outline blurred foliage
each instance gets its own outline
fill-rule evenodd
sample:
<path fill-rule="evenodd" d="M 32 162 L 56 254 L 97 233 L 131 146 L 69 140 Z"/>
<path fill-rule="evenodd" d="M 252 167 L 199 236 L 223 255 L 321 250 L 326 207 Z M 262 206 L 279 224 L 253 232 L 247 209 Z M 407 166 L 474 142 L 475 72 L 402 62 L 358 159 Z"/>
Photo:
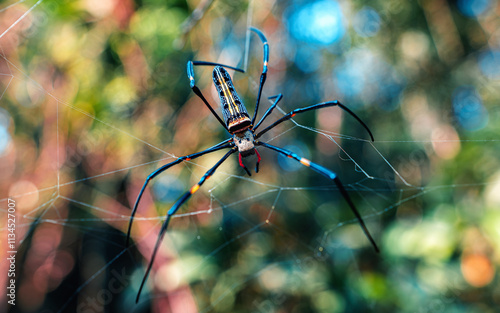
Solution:
<path fill-rule="evenodd" d="M 497 312 L 500 302 L 497 271 L 500 263 L 500 194 L 498 102 L 500 98 L 500 7 L 497 0 L 255 1 L 64 0 L 42 1 L 3 1 L 0 8 L 0 180 L 3 208 L 9 196 L 17 201 L 17 238 L 16 306 L 6 306 L 10 312 L 468 312 Z M 185 68 L 187 60 L 201 60 L 245 67 L 248 73 L 233 75 L 236 88 L 252 114 L 262 65 L 262 44 L 252 34 L 246 63 L 245 44 L 248 23 L 264 31 L 270 45 L 269 73 L 263 99 L 282 92 L 285 97 L 266 124 L 296 108 L 336 98 L 357 113 L 373 131 L 376 142 L 370 142 L 364 129 L 354 119 L 336 108 L 306 113 L 264 135 L 263 141 L 292 150 L 335 171 L 346 185 L 383 252 L 375 254 L 346 204 L 331 182 L 289 160 L 262 149 L 261 172 L 248 178 L 232 156 L 172 220 L 139 305 L 134 300 L 165 214 L 182 192 L 192 186 L 223 154 L 216 153 L 173 167 L 150 183 L 133 227 L 134 246 L 123 248 L 130 210 L 147 175 L 173 158 L 205 149 L 227 138 L 227 134 L 191 90 Z M 210 67 L 197 67 L 196 81 L 211 103 L 217 108 Z M 0 237 L 7 238 L 5 209 Z M 271 103 L 261 100 L 261 116 Z M 2 261 L 9 249 L 1 240 Z M 3 261 L 0 272 L 6 273 L 8 264 Z"/>

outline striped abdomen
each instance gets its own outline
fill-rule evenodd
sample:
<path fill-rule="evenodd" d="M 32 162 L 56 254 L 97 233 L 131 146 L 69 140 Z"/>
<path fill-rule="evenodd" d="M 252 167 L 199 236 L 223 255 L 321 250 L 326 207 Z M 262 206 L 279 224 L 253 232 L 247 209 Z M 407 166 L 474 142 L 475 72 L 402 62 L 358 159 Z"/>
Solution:
<path fill-rule="evenodd" d="M 222 66 L 216 66 L 213 71 L 213 80 L 220 99 L 220 104 L 223 115 L 223 119 L 227 126 L 230 133 L 232 134 L 243 131 L 249 128 L 251 123 L 248 113 L 243 103 L 235 90 L 228 72 Z"/>

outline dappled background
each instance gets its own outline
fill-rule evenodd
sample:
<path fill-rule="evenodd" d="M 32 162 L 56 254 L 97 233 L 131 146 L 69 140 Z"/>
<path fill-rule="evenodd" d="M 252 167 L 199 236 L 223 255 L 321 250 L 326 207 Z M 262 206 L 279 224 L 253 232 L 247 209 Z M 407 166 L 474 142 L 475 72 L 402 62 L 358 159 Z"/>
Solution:
<path fill-rule="evenodd" d="M 18 312 L 495 312 L 500 304 L 498 273 L 500 258 L 500 129 L 498 103 L 500 96 L 500 7 L 497 0 L 264 1 L 56 0 L 11 0 L 0 3 L 0 178 L 1 246 L 0 281 L 7 285 L 7 198 L 16 201 L 16 306 L 7 305 L 6 293 L 2 293 L 0 307 Z M 133 244 L 127 249 L 124 245 L 130 210 L 145 179 L 153 170 L 184 155 L 203 150 L 227 138 L 227 134 L 190 88 L 185 66 L 188 60 L 212 61 L 244 68 L 246 73 L 232 73 L 237 91 L 252 114 L 262 67 L 262 45 L 257 36 L 246 31 L 249 25 L 260 28 L 270 43 L 269 73 L 259 116 L 271 105 L 267 97 L 283 93 L 283 99 L 265 124 L 294 109 L 337 98 L 365 121 L 375 136 L 375 143 L 356 120 L 335 107 L 296 116 L 262 137 L 262 141 L 291 150 L 335 171 L 344 183 L 382 251 L 376 254 L 334 184 L 299 164 L 261 148 L 261 172 L 247 176 L 233 155 L 182 208 L 170 225 L 138 305 L 134 300 L 166 212 L 183 192 L 192 186 L 224 153 L 218 152 L 175 166 L 151 182 L 142 201 L 132 231 Z M 216 109 L 219 100 L 211 81 L 211 67 L 195 68 L 196 82 Z"/>

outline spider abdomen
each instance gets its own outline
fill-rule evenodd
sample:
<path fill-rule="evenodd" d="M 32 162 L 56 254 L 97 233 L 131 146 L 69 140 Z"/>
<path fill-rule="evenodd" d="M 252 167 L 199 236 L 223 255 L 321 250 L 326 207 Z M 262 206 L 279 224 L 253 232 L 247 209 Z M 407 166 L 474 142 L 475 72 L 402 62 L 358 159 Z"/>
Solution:
<path fill-rule="evenodd" d="M 244 131 L 250 127 L 251 123 L 248 112 L 241 99 L 236 92 L 229 74 L 222 66 L 216 66 L 213 71 L 213 80 L 220 99 L 220 105 L 223 115 L 223 119 L 230 133 L 232 134 Z"/>

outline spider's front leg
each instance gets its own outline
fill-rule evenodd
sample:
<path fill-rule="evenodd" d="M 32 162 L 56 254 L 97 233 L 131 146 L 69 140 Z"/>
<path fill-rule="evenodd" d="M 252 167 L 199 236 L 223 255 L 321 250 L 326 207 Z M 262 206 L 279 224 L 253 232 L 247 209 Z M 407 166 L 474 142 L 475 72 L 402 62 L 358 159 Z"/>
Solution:
<path fill-rule="evenodd" d="M 214 152 L 222 149 L 229 148 L 233 147 L 232 141 L 232 137 L 218 144 L 203 151 L 188 155 L 180 157 L 176 160 L 170 163 L 164 165 L 159 168 L 150 174 L 147 178 L 143 185 L 134 205 L 130 218 L 127 234 L 126 243 L 126 247 L 128 247 L 130 238 L 132 225 L 139 203 L 144 192 L 150 180 L 151 180 L 169 168 L 186 160 L 188 161 L 199 157 L 208 153 Z"/>
<path fill-rule="evenodd" d="M 270 100 L 275 100 L 273 104 L 270 106 L 259 121 L 252 129 L 255 132 L 261 124 L 272 112 L 277 105 L 281 100 L 283 97 L 283 96 L 280 92 L 280 94 L 273 96 L 267 98 Z"/>
<path fill-rule="evenodd" d="M 250 27 L 249 30 L 255 32 L 259 37 L 263 45 L 263 67 L 261 75 L 255 109 L 254 111 L 254 115 L 252 119 L 252 125 L 255 125 L 256 120 L 263 88 L 267 77 L 268 66 L 269 60 L 269 45 L 267 39 L 261 31 L 253 27 Z"/>
<path fill-rule="evenodd" d="M 164 236 L 171 218 L 186 201 L 201 187 L 203 183 L 207 180 L 214 174 L 216 170 L 229 156 L 237 151 L 237 147 L 233 147 L 230 151 L 225 154 L 211 169 L 209 169 L 196 185 L 192 186 L 185 194 L 180 197 L 167 213 L 166 218 L 162 226 L 155 245 L 152 256 L 142 281 L 136 298 L 136 303 L 138 302 L 141 293 L 150 272 L 156 255 L 160 244 Z"/>
<path fill-rule="evenodd" d="M 226 124 L 215 111 L 211 105 L 210 105 L 201 91 L 196 85 L 194 75 L 194 65 L 201 65 L 220 66 L 228 68 L 244 73 L 244 70 L 238 68 L 217 63 L 212 62 L 198 61 L 187 61 L 187 74 L 190 81 L 190 86 L 193 91 L 204 103 L 209 109 L 223 127 L 228 131 L 229 130 Z"/>
<path fill-rule="evenodd" d="M 338 188 L 340 192 L 348 204 L 358 221 L 366 236 L 369 240 L 377 253 L 380 251 L 377 245 L 368 230 L 361 216 L 337 175 L 333 172 L 329 170 L 322 166 L 312 162 L 307 159 L 300 157 L 296 154 L 288 150 L 271 145 L 261 142 L 256 142 L 256 145 L 262 146 L 266 148 L 270 149 L 295 160 L 299 162 L 303 165 L 310 168 L 315 171 L 328 178 L 334 181 Z"/>
<path fill-rule="evenodd" d="M 332 101 L 320 103 L 303 108 L 299 108 L 292 111 L 288 113 L 260 132 L 254 137 L 257 139 L 265 133 L 281 123 L 292 118 L 297 114 L 303 113 L 309 111 L 328 107 L 337 106 L 347 112 L 352 116 L 366 129 L 370 136 L 372 141 L 374 141 L 374 138 L 370 130 L 366 124 L 353 112 L 339 101 L 335 100 L 336 101 Z"/>

